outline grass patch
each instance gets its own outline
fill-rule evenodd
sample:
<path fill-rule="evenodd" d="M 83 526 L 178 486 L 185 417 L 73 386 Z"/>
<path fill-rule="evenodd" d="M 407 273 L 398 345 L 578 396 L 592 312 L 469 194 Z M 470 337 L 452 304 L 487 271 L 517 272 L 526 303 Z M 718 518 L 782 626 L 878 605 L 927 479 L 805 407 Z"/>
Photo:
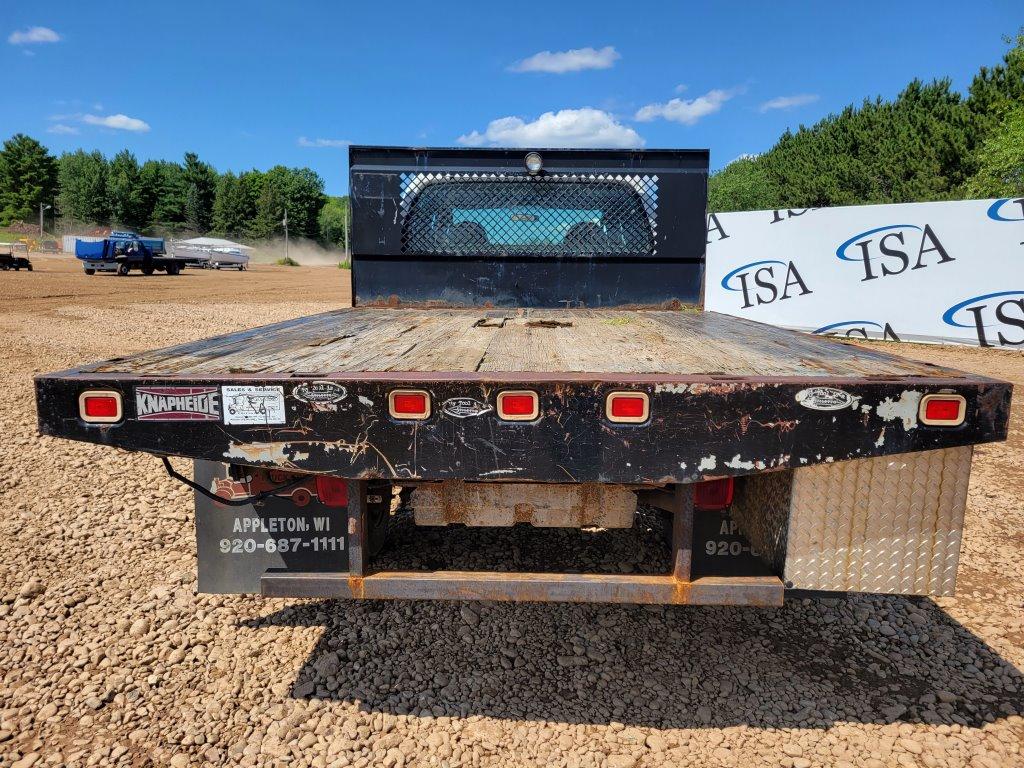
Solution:
<path fill-rule="evenodd" d="M 632 316 L 624 315 L 614 317 L 604 320 L 605 324 L 616 326 L 621 326 L 633 323 L 635 320 Z"/>
<path fill-rule="evenodd" d="M 299 266 L 299 263 L 293 259 L 289 257 L 284 257 L 276 261 L 276 264 L 282 266 Z"/>
<path fill-rule="evenodd" d="M 346 258 L 345 260 L 339 261 L 337 267 L 340 269 L 351 269 L 351 260 Z"/>

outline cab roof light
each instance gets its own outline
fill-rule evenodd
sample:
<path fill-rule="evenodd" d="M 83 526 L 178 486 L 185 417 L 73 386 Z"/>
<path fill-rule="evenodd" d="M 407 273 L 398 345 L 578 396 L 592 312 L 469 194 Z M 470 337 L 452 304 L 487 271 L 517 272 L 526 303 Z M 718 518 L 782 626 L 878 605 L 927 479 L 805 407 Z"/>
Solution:
<path fill-rule="evenodd" d="M 93 390 L 82 392 L 79 397 L 79 415 L 84 422 L 94 424 L 107 424 L 120 422 L 123 418 L 122 398 L 119 392 L 108 390 Z"/>
<path fill-rule="evenodd" d="M 539 398 L 537 392 L 526 390 L 510 390 L 497 393 L 497 413 L 500 419 L 507 421 L 533 421 L 539 417 Z"/>
<path fill-rule="evenodd" d="M 428 392 L 421 390 L 392 390 L 388 396 L 390 415 L 394 418 L 404 420 L 425 420 L 431 416 L 431 400 Z"/>
<path fill-rule="evenodd" d="M 966 400 L 963 396 L 954 394 L 929 394 L 922 398 L 919 408 L 919 419 L 921 423 L 930 426 L 958 426 L 964 422 L 966 414 Z"/>
<path fill-rule="evenodd" d="M 606 418 L 613 423 L 639 424 L 647 421 L 650 415 L 650 404 L 649 397 L 645 392 L 627 391 L 617 391 L 609 393 L 606 399 Z"/>

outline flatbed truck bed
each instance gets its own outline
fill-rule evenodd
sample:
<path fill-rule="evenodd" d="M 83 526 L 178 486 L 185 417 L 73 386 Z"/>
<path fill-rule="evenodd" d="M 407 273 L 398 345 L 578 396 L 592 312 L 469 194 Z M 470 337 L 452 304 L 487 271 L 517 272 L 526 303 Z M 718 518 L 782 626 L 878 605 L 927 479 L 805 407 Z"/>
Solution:
<path fill-rule="evenodd" d="M 512 172 L 522 153 L 512 150 L 352 149 L 354 307 L 36 377 L 40 430 L 45 434 L 194 461 L 201 590 L 286 596 L 515 599 L 672 603 L 779 604 L 786 589 L 952 594 L 973 445 L 1006 437 L 1011 391 L 1009 383 L 698 309 L 702 273 L 706 153 L 543 151 L 560 169 L 547 180 Z M 638 500 L 667 513 L 672 571 L 654 575 L 375 570 L 373 561 L 400 490 L 418 525 L 630 527 Z M 706 514 L 729 514 L 756 553 L 740 571 L 700 574 L 692 568 Z M 536 238 L 547 244 L 548 256 L 527 253 Z M 104 405 L 91 417 L 90 397 Z"/>

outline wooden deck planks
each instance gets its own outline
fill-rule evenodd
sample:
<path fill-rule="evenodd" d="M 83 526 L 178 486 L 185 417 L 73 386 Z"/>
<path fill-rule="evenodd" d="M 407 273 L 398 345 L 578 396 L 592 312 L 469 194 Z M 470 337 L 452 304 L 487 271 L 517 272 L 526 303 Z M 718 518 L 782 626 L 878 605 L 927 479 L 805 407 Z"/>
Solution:
<path fill-rule="evenodd" d="M 956 376 L 957 372 L 810 335 L 787 331 L 722 314 L 676 311 L 580 310 L 411 310 L 349 308 L 85 367 L 83 371 L 155 376 L 215 376 L 228 373 L 322 375 L 350 372 L 550 372 L 752 376 Z"/>

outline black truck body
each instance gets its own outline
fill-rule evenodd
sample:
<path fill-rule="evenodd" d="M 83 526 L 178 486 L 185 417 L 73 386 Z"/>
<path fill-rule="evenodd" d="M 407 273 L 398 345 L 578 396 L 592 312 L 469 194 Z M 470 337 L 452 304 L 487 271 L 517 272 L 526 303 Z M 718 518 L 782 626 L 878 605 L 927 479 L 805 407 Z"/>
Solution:
<path fill-rule="evenodd" d="M 211 591 L 261 591 L 266 595 L 778 604 L 786 587 L 946 594 L 953 587 L 928 558 L 955 572 L 972 445 L 1006 437 L 1011 388 L 1007 383 L 700 310 L 708 153 L 701 151 L 537 150 L 542 170 L 526 170 L 526 151 L 353 147 L 350 152 L 354 307 L 36 378 L 40 429 L 44 434 L 196 461 L 201 588 Z M 669 513 L 671 565 L 663 575 L 374 569 L 374 556 L 397 488 L 412 490 L 418 523 L 501 525 L 521 522 L 576 527 L 612 493 L 626 493 L 625 526 L 636 498 Z M 738 478 L 714 513 L 732 507 L 741 531 L 760 554 L 741 569 L 698 572 L 702 507 L 694 509 L 694 484 Z M 864 580 L 874 566 L 803 537 L 805 529 L 848 525 L 843 552 L 887 546 L 918 564 Z M 91 392 L 117 399 L 117 412 L 91 421 L 84 409 Z M 837 493 L 859 501 L 855 508 L 827 511 Z M 926 418 L 935 397 L 957 418 Z M 895 484 L 897 502 L 877 494 L 882 481 Z M 489 499 L 486 513 L 466 508 L 466 499 Z M 246 506 L 228 507 L 207 498 L 212 493 Z M 424 404 L 424 412 L 402 411 L 405 403 Z M 939 483 L 922 491 L 920 477 Z M 622 416 L 612 402 L 624 396 Z"/>

